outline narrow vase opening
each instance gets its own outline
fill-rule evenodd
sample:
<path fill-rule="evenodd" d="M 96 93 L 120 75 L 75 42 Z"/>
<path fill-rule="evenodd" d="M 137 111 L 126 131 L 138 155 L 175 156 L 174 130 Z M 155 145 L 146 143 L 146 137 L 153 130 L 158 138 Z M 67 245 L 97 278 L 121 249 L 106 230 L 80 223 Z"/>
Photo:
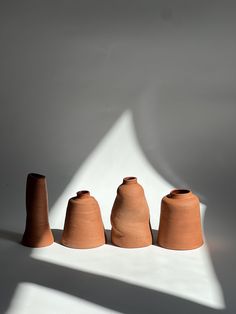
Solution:
<path fill-rule="evenodd" d="M 83 190 L 78 192 L 77 193 L 77 198 L 86 198 L 90 196 L 90 192 L 87 190 Z"/>
<path fill-rule="evenodd" d="M 130 184 L 137 183 L 137 177 L 129 176 L 130 177 L 126 177 L 123 179 L 123 183 L 126 184 Z"/>
<path fill-rule="evenodd" d="M 45 177 L 45 175 L 43 175 L 36 173 L 30 173 L 28 176 L 35 179 L 44 179 Z"/>

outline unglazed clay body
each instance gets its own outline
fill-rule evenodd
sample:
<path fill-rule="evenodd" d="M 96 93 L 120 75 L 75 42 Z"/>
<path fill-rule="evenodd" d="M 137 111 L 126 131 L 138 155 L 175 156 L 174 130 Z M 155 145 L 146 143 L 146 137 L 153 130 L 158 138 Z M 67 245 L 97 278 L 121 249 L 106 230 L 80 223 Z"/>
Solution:
<path fill-rule="evenodd" d="M 118 187 L 117 194 L 112 210 L 111 217 L 111 226 L 112 224 L 111 237 L 112 243 L 117 246 L 125 248 L 136 248 L 148 246 L 152 244 L 152 234 L 150 226 L 150 220 L 149 209 L 142 186 L 138 183 L 136 177 L 127 177 L 123 179 L 123 183 Z"/>
<path fill-rule="evenodd" d="M 162 199 L 161 206 L 161 211 L 159 229 L 157 242 L 159 246 L 170 249 L 181 250 L 188 250 L 200 247 L 203 243 L 200 212 L 200 203 L 198 197 L 189 190 L 181 189 L 174 189 L 171 193 L 167 195 Z"/>
<path fill-rule="evenodd" d="M 82 249 L 91 248 L 97 247 L 105 244 L 105 232 L 100 211 L 99 205 L 95 198 L 90 195 L 89 191 L 79 191 L 76 197 L 71 198 L 68 203 L 65 222 L 64 229 L 62 236 L 61 243 L 65 246 L 73 248 L 78 248 Z"/>
<path fill-rule="evenodd" d="M 26 210 L 27 214 L 25 231 L 21 243 L 26 246 L 38 248 L 47 246 L 52 244 L 54 241 L 53 235 L 50 228 L 48 218 L 48 198 L 46 176 L 34 173 L 30 173 L 27 178 L 26 191 Z"/>

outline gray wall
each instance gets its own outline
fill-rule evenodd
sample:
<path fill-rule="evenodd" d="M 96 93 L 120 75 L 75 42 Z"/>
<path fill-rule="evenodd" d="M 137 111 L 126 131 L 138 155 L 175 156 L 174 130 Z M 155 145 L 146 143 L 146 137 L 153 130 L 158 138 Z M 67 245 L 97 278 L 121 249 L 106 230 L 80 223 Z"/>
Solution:
<path fill-rule="evenodd" d="M 236 53 L 236 6 L 234 1 L 38 1 L 4 1 L 0 0 L 0 95 L 1 113 L 0 118 L 1 158 L 1 229 L 21 231 L 24 227 L 24 198 L 26 173 L 33 171 L 46 174 L 48 179 L 51 205 L 53 204 L 80 165 L 125 109 L 131 109 L 140 143 L 149 161 L 164 177 L 177 186 L 189 187 L 199 194 L 208 207 L 205 224 L 206 233 L 214 265 L 223 288 L 229 313 L 233 313 L 236 309 L 233 292 L 235 256 L 233 250 L 235 231 L 235 186 L 236 150 L 235 143 L 236 91 L 235 87 L 236 71 L 235 57 Z M 180 300 L 175 307 L 183 310 Z M 196 305 L 192 305 L 197 314 L 200 310 Z M 120 310 L 129 313 L 127 308 L 121 306 Z M 166 311 L 171 310 L 166 304 Z"/>

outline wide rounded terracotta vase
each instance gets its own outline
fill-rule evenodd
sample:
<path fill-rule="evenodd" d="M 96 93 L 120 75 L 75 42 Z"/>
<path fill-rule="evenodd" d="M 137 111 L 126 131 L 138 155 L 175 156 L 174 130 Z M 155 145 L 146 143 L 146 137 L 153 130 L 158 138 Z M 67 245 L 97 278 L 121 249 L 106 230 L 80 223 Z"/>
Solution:
<path fill-rule="evenodd" d="M 68 203 L 65 222 L 61 242 L 63 245 L 72 248 L 76 248 L 83 249 L 94 248 L 105 244 L 105 232 L 100 211 L 99 205 L 95 198 L 91 196 L 89 191 L 79 191 L 76 197 L 71 198 Z"/>
<path fill-rule="evenodd" d="M 127 177 L 123 179 L 123 183 L 118 187 L 117 194 L 112 210 L 111 217 L 111 223 L 112 227 L 111 234 L 111 240 L 114 245 L 125 248 L 136 248 L 148 246 L 152 244 L 152 234 L 150 224 L 150 218 L 149 209 L 142 186 L 138 183 L 136 177 Z"/>
<path fill-rule="evenodd" d="M 194 249 L 199 247 L 203 244 L 203 240 L 201 224 L 200 209 L 200 203 L 198 197 L 189 190 L 183 189 L 176 189 L 172 191 L 162 199 L 161 206 L 160 222 L 159 227 L 157 242 L 159 246 L 170 249 L 179 250 L 189 250 Z"/>
<path fill-rule="evenodd" d="M 22 241 L 21 243 L 26 246 L 37 248 L 51 245 L 54 241 L 53 235 L 49 225 L 48 216 L 48 198 L 46 176 L 34 173 L 30 173 L 27 177 L 26 190 L 26 211 L 27 213 L 25 230 Z"/>

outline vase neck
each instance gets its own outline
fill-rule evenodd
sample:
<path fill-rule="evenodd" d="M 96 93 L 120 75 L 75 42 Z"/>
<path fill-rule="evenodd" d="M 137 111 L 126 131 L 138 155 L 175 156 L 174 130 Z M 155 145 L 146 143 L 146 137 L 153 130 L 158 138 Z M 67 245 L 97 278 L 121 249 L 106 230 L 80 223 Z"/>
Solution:
<path fill-rule="evenodd" d="M 90 192 L 86 190 L 82 190 L 82 191 L 77 192 L 77 198 L 81 199 L 84 198 L 89 198 L 90 196 Z"/>

